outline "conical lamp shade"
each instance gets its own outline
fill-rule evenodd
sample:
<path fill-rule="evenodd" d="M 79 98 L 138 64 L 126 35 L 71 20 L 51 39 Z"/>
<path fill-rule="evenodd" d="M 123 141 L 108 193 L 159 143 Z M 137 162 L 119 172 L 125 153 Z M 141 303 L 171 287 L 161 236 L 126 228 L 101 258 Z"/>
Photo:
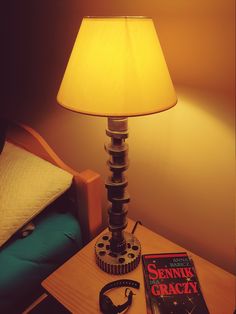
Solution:
<path fill-rule="evenodd" d="M 159 112 L 168 109 L 176 104 L 177 99 L 164 57 L 159 42 L 152 19 L 141 17 L 86 17 L 83 20 L 70 57 L 57 97 L 59 103 L 65 107 L 74 111 L 86 114 L 102 116 L 124 117 L 144 115 Z"/>

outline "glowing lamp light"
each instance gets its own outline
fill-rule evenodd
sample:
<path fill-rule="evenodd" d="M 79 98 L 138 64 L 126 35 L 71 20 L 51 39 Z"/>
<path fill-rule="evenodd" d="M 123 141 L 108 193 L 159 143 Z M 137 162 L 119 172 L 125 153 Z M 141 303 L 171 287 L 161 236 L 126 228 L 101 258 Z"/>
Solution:
<path fill-rule="evenodd" d="M 133 235 L 124 231 L 127 225 L 126 215 L 129 196 L 126 190 L 127 181 L 123 173 L 128 167 L 127 156 L 127 145 L 124 140 L 128 137 L 128 126 L 127 117 L 144 115 L 156 113 L 170 108 L 177 103 L 176 95 L 155 29 L 152 19 L 144 17 L 84 17 L 70 57 L 58 94 L 57 100 L 63 106 L 70 110 L 85 114 L 108 117 L 108 127 L 106 132 L 112 141 L 105 147 L 110 156 L 108 163 L 112 174 L 105 183 L 108 191 L 108 199 L 111 204 L 109 211 L 109 232 L 97 240 L 95 251 L 97 264 L 105 271 L 114 274 L 126 273 L 134 269 L 140 261 L 141 247 L 139 240 Z"/>

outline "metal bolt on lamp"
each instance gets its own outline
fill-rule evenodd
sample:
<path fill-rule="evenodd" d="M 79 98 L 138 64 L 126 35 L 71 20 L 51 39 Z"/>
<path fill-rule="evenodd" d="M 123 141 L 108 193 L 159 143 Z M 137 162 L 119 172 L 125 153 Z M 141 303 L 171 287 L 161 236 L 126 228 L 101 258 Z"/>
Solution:
<path fill-rule="evenodd" d="M 108 198 L 111 204 L 108 212 L 109 232 L 102 235 L 97 241 L 95 247 L 96 262 L 102 270 L 112 274 L 123 274 L 133 270 L 139 264 L 141 253 L 141 246 L 139 240 L 132 234 L 125 231 L 127 224 L 127 204 L 130 199 L 126 189 L 128 182 L 123 173 L 128 167 L 128 147 L 125 141 L 128 136 L 128 117 L 151 114 L 163 111 L 170 108 L 176 104 L 177 100 L 173 86 L 157 36 L 152 19 L 145 17 L 85 17 L 82 22 L 58 94 L 57 100 L 60 104 L 68 109 L 85 114 L 99 116 L 108 117 L 108 126 L 106 133 L 111 139 L 110 143 L 105 146 L 110 157 L 108 163 L 111 173 L 106 183 Z"/>

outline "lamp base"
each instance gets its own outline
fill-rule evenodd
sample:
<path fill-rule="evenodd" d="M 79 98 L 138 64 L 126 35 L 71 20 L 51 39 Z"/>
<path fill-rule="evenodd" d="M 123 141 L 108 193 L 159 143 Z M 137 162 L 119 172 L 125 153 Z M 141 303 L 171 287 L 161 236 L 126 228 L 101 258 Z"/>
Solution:
<path fill-rule="evenodd" d="M 96 262 L 101 269 L 109 274 L 120 275 L 127 273 L 135 269 L 138 265 L 140 261 L 141 253 L 141 246 L 139 240 L 132 234 L 124 231 L 124 236 L 126 243 L 126 249 L 122 252 L 115 252 L 111 251 L 110 246 L 110 242 L 112 235 L 111 231 L 102 235 L 97 241 L 95 247 Z"/>

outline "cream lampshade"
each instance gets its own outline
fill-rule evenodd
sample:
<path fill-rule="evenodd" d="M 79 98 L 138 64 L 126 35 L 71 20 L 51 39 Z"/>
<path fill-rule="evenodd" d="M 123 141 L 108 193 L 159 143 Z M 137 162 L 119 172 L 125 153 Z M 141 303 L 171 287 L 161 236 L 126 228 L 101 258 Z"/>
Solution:
<path fill-rule="evenodd" d="M 141 17 L 132 17 L 92 18 L 88 17 L 83 19 L 81 26 L 72 51 L 57 98 L 59 103 L 65 107 L 74 111 L 91 115 L 106 116 L 136 116 L 155 113 L 170 108 L 176 104 L 177 99 L 152 19 Z"/>
<path fill-rule="evenodd" d="M 152 19 L 144 17 L 87 17 L 83 20 L 70 57 L 58 94 L 57 100 L 60 104 L 68 109 L 85 114 L 108 117 L 108 128 L 106 132 L 112 141 L 105 147 L 110 155 L 108 164 L 112 174 L 107 180 L 106 185 L 108 192 L 108 199 L 111 203 L 109 210 L 109 232 L 98 240 L 95 249 L 97 263 L 104 271 L 114 274 L 121 274 L 130 271 L 136 267 L 140 261 L 141 247 L 135 236 L 124 231 L 127 224 L 126 219 L 127 209 L 126 205 L 129 201 L 129 197 L 126 191 L 127 181 L 122 173 L 128 168 L 127 155 L 127 145 L 124 140 L 128 137 L 127 117 L 144 115 L 156 113 L 170 108 L 176 104 L 177 100 L 173 86 Z"/>

